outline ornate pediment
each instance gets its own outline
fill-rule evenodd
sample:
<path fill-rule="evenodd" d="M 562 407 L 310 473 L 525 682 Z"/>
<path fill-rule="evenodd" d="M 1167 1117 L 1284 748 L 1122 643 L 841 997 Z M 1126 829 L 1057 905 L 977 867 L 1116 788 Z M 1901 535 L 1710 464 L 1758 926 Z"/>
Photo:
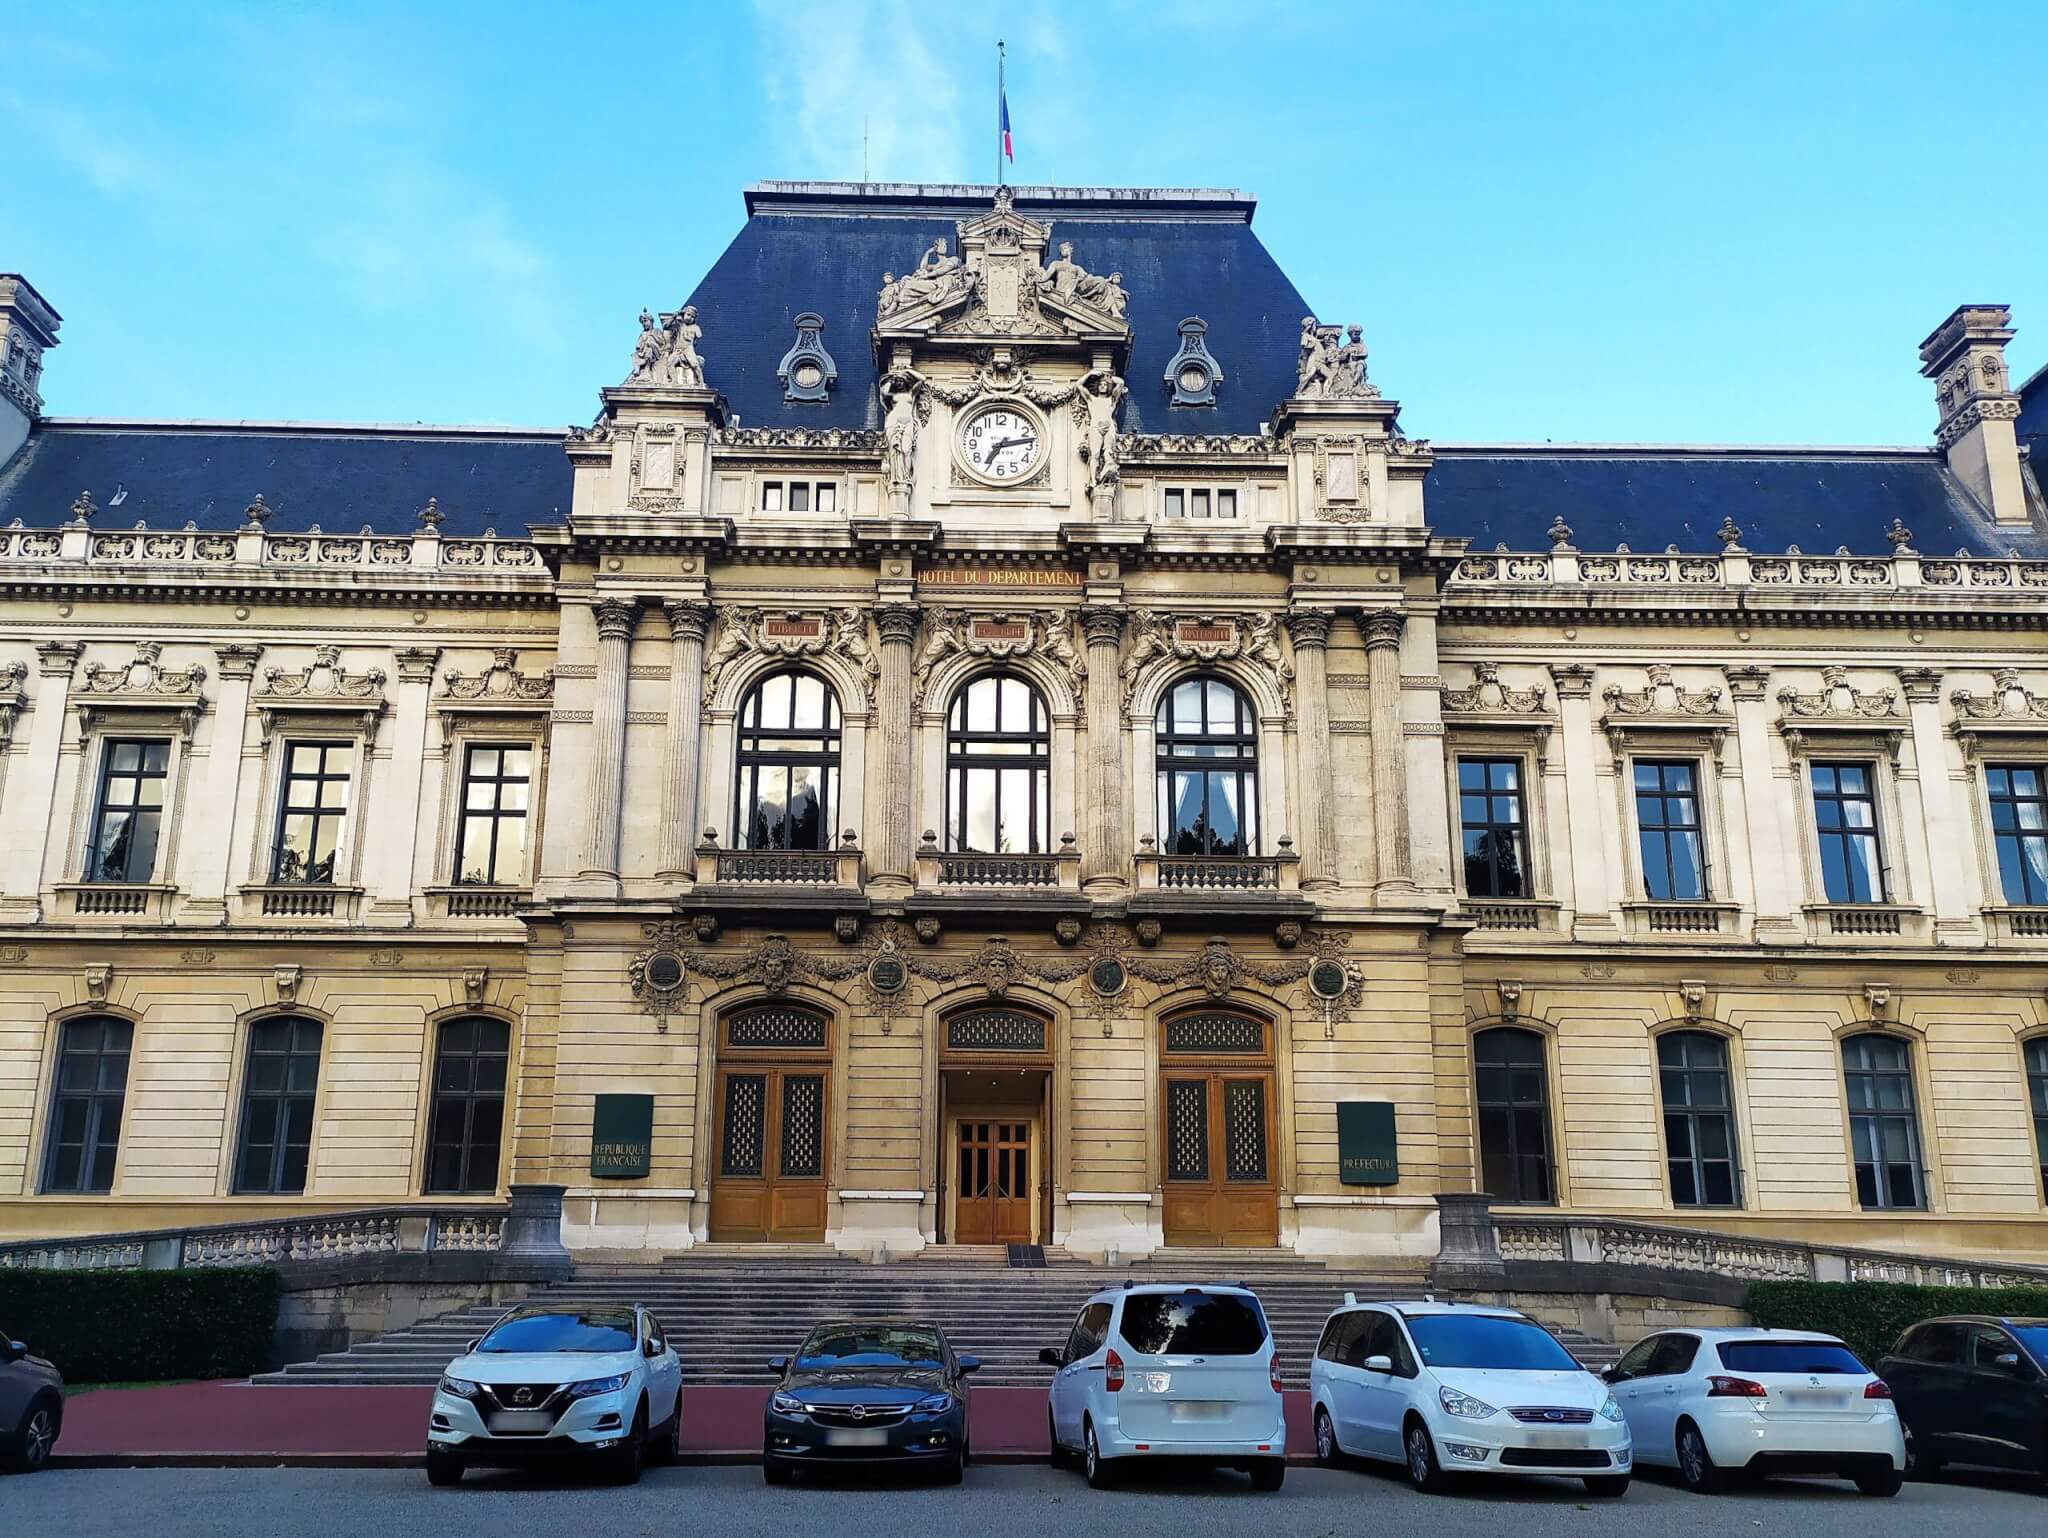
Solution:
<path fill-rule="evenodd" d="M 1123 706 L 1129 709 L 1144 671 L 1163 658 L 1209 662 L 1243 659 L 1270 674 L 1284 710 L 1292 711 L 1295 669 L 1281 644 L 1279 622 L 1273 614 L 1213 615 L 1176 615 L 1141 610 L 1132 614 L 1129 646 L 1121 668 Z"/>
<path fill-rule="evenodd" d="M 719 628 L 705 660 L 703 702 L 708 708 L 726 671 L 737 659 L 757 651 L 792 658 L 830 651 L 844 657 L 862 678 L 866 703 L 873 704 L 880 677 L 880 660 L 870 636 L 869 617 L 854 606 L 833 610 L 768 608 L 725 604 L 718 609 Z"/>
<path fill-rule="evenodd" d="M 1995 671 L 1993 692 L 1979 697 L 1969 690 L 1955 690 L 1950 695 L 1960 723 L 2000 722 L 2009 723 L 2039 723 L 2048 729 L 2048 695 L 2038 694 L 2024 687 L 2017 670 L 2008 668 Z"/>
<path fill-rule="evenodd" d="M 933 673 L 946 658 L 960 652 L 996 660 L 1038 654 L 1066 676 L 1075 701 L 1082 699 L 1087 668 L 1071 614 L 1063 612 L 976 612 L 956 607 L 927 611 L 924 644 L 914 664 L 912 680 L 912 709 L 923 708 Z"/>
<path fill-rule="evenodd" d="M 1624 690 L 1618 685 L 1609 685 L 1602 693 L 1611 723 L 1617 718 L 1673 720 L 1683 724 L 1723 717 L 1723 690 L 1716 688 L 1693 690 L 1674 682 L 1671 668 L 1665 664 L 1652 664 L 1647 669 L 1647 685 L 1641 690 Z"/>
<path fill-rule="evenodd" d="M 1498 663 L 1478 662 L 1473 665 L 1474 683 L 1468 688 L 1444 688 L 1440 690 L 1442 708 L 1447 713 L 1516 717 L 1542 715 L 1547 712 L 1547 692 L 1541 685 L 1517 690 L 1500 683 Z"/>
<path fill-rule="evenodd" d="M 958 224 L 956 241 L 936 238 L 906 274 L 885 273 L 877 305 L 876 331 L 887 337 L 941 336 L 964 341 L 1001 341 L 1022 338 L 1126 339 L 1128 295 L 1120 273 L 1094 273 L 1078 261 L 1071 242 L 1061 242 L 1052 261 L 1045 260 L 1053 229 L 1016 212 L 1008 189 L 1000 189 L 990 213 Z"/>
<path fill-rule="evenodd" d="M 332 644 L 317 646 L 313 662 L 305 668 L 291 671 L 278 666 L 266 667 L 254 699 L 267 736 L 282 713 L 315 712 L 359 716 L 365 732 L 386 707 L 382 690 L 388 676 L 381 667 L 355 672 L 343 667 L 339 647 Z"/>
<path fill-rule="evenodd" d="M 162 643 L 154 641 L 137 641 L 132 660 L 114 665 L 86 663 L 71 688 L 72 702 L 87 730 L 103 719 L 106 711 L 173 711 L 182 735 L 188 740 L 204 703 L 200 688 L 207 676 L 206 667 L 197 663 L 180 668 L 161 665 Z"/>
<path fill-rule="evenodd" d="M 1837 664 L 1822 668 L 1823 687 L 1816 692 L 1804 693 L 1789 688 L 1779 691 L 1777 698 L 1783 717 L 1809 723 L 1816 722 L 1897 724 L 1900 719 L 1898 690 L 1894 688 L 1865 692 L 1847 683 L 1847 670 Z"/>
<path fill-rule="evenodd" d="M 529 673 L 516 670 L 517 650 L 512 648 L 493 649 L 491 665 L 473 675 L 451 670 L 442 673 L 443 697 L 446 701 L 463 703 L 498 702 L 544 705 L 553 698 L 555 674 L 552 669 Z"/>

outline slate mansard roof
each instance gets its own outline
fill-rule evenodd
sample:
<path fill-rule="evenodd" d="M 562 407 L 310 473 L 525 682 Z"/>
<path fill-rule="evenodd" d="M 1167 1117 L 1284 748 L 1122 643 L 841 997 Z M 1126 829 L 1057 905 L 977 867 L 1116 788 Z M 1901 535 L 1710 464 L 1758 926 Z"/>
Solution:
<path fill-rule="evenodd" d="M 99 421 L 45 418 L 0 475 L 0 521 L 48 527 L 62 521 L 80 490 L 92 492 L 101 528 L 235 528 L 252 495 L 263 494 L 277 530 L 410 532 L 429 496 L 445 514 L 444 534 L 514 534 L 567 519 L 573 476 L 555 430 Z M 1580 550 L 1715 551 L 1724 517 L 1751 551 L 1889 553 L 1885 530 L 1897 519 L 1923 552 L 2048 556 L 2048 536 L 1993 523 L 1932 448 L 1887 449 L 1438 445 L 1426 486 L 1425 513 L 1437 534 L 1524 551 L 1548 549 L 1551 523 L 1561 517 Z M 710 379 L 743 426 L 871 427 L 878 424 L 871 328 L 882 274 L 913 268 L 925 247 L 990 207 L 992 187 L 767 183 L 746 191 L 747 220 L 686 300 L 697 307 Z M 1125 428 L 1133 432 L 1257 433 L 1293 387 L 1298 324 L 1308 305 L 1251 229 L 1254 200 L 1231 191 L 1015 188 L 1016 209 L 1045 224 L 1090 272 L 1121 272 L 1133 331 Z M 775 371 L 805 310 L 821 314 L 838 381 L 825 404 L 788 404 Z M 1187 316 L 1208 322 L 1207 345 L 1224 372 L 1215 407 L 1170 407 L 1163 376 Z M 2048 369 L 2023 387 L 2020 440 L 2048 447 Z"/>

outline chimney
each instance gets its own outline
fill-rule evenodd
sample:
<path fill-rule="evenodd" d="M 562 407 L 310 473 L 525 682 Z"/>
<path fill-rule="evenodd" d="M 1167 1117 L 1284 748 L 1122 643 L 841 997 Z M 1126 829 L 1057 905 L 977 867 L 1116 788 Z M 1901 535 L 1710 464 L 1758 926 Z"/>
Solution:
<path fill-rule="evenodd" d="M 1922 374 L 1936 382 L 1939 419 L 1936 441 L 1952 471 L 1991 513 L 1997 524 L 2026 525 L 2029 521 L 2021 476 L 2015 424 L 2021 402 L 2010 389 L 2003 349 L 2014 334 L 2006 305 L 1966 305 L 1958 307 L 1921 345 Z"/>
<path fill-rule="evenodd" d="M 30 427 L 43 413 L 39 387 L 43 351 L 56 345 L 61 316 L 18 274 L 0 272 L 0 467 L 6 464 L 26 440 Z"/>

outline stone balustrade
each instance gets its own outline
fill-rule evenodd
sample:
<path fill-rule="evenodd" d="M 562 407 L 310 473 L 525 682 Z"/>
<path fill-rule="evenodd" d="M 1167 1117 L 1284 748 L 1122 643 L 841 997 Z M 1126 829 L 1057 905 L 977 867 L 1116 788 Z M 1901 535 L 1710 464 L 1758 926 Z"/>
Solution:
<path fill-rule="evenodd" d="M 1463 557 L 1447 585 L 1447 596 L 1494 589 L 1527 591 L 1544 588 L 1600 590 L 1652 588 L 1670 590 L 1737 589 L 1809 592 L 1882 593 L 1921 590 L 1979 595 L 1997 592 L 2048 593 L 2048 561 L 1967 557 L 1933 558 L 1904 548 L 1887 557 L 1803 554 L 1765 555 L 1745 551 L 1738 545 L 1717 554 L 1596 554 L 1563 548 L 1541 553 L 1474 553 Z"/>
<path fill-rule="evenodd" d="M 95 529 L 74 523 L 55 529 L 0 529 L 0 562 L 76 565 L 114 577 L 138 569 L 167 574 L 217 574 L 254 568 L 282 573 L 369 571 L 377 573 L 416 572 L 548 576 L 540 549 L 529 540 L 497 537 L 445 538 L 430 529 L 409 536 L 274 532 L 248 527 L 232 532 Z"/>

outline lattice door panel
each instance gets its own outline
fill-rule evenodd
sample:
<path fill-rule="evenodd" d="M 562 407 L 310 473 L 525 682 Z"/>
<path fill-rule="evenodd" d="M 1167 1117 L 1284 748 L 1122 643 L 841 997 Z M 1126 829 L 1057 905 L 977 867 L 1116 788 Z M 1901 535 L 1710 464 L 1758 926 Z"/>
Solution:
<path fill-rule="evenodd" d="M 1224 1140 L 1227 1179 L 1234 1182 L 1266 1182 L 1269 1170 L 1266 1081 L 1262 1079 L 1230 1079 L 1223 1084 Z"/>
<path fill-rule="evenodd" d="M 792 1075 L 783 1076 L 781 1087 L 780 1173 L 783 1178 L 815 1178 L 823 1174 L 824 1144 L 824 1098 L 825 1078 L 821 1075 Z"/>
<path fill-rule="evenodd" d="M 764 1162 L 767 1077 L 759 1074 L 731 1074 L 725 1079 L 723 1144 L 720 1167 L 721 1175 L 735 1177 L 760 1177 L 764 1171 Z"/>
<path fill-rule="evenodd" d="M 1209 1179 L 1210 1162 L 1209 1087 L 1207 1080 L 1176 1080 L 1166 1083 L 1166 1178 L 1175 1181 L 1205 1181 Z"/>

